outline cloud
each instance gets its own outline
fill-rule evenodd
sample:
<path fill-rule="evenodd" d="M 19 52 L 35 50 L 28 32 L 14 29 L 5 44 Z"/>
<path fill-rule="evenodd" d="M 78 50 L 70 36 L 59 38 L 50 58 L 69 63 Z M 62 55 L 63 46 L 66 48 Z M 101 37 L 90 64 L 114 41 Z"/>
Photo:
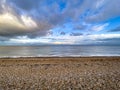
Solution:
<path fill-rule="evenodd" d="M 80 36 L 84 34 L 81 33 L 71 33 L 70 36 Z"/>
<path fill-rule="evenodd" d="M 61 32 L 60 35 L 65 35 L 66 33 L 65 32 Z"/>
<path fill-rule="evenodd" d="M 22 20 L 25 25 L 28 20 L 29 17 L 29 23 L 31 19 L 33 21 L 34 21 L 34 25 L 35 27 L 35 23 L 37 24 L 39 28 L 38 32 L 40 35 L 40 31 L 42 34 L 44 29 L 44 35 L 46 35 L 46 34 L 49 30 L 65 24 L 66 23 L 68 23 L 69 19 L 74 23 L 74 21 L 78 22 L 80 19 L 84 20 L 86 18 L 90 19 L 88 18 L 95 16 L 97 17 L 95 18 L 99 18 L 98 14 L 104 13 L 103 10 L 103 9 L 110 8 L 111 8 L 111 3 L 109 1 L 101 0 L 93 0 L 94 3 L 90 3 L 92 2 L 88 0 L 75 0 L 77 1 L 71 0 L 65 0 L 67 1 L 62 0 L 58 0 L 54 2 L 55 1 L 49 0 L 51 1 L 44 0 L 40 0 L 36 2 L 33 0 L 6 0 L 6 3 L 3 4 L 6 4 L 5 9 L 7 5 L 11 9 L 6 11 L 8 11 L 12 14 L 15 15 L 19 20 L 23 19 Z M 85 29 L 85 26 L 75 25 L 74 29 Z M 62 2 L 63 3 L 65 4 L 65 5 L 62 11 L 61 10 L 62 6 L 60 6 Z M 111 1 L 115 4 L 117 3 L 116 0 L 115 1 Z M 32 26 L 33 24 L 31 21 L 32 25 L 30 25 L 27 23 L 28 26 Z M 95 14 L 95 11 L 99 11 L 98 13 Z M 100 29 L 99 25 L 98 27 L 94 27 Z M 35 35 L 37 35 L 37 32 L 35 32 Z M 99 10 L 101 7 L 102 9 L 100 11 Z M 112 11 L 110 10 L 106 9 L 109 11 Z M 116 7 L 117 9 L 119 8 L 117 7 Z M 32 34 L 31 36 L 33 36 Z"/>
<path fill-rule="evenodd" d="M 1 42 L 8 41 L 9 41 L 9 38 L 7 37 L 0 36 L 0 40 Z"/>
<path fill-rule="evenodd" d="M 17 6 L 22 9 L 26 10 L 30 10 L 39 6 L 39 2 L 44 0 L 40 0 L 36 2 L 32 0 L 7 0 L 9 4 L 10 3 L 15 4 Z"/>
<path fill-rule="evenodd" d="M 106 23 L 102 25 L 96 25 L 91 28 L 91 30 L 98 31 L 104 30 L 109 24 L 110 23 Z"/>
<path fill-rule="evenodd" d="M 1 0 L 0 7 L 1 5 L 0 9 L 1 13 L 0 14 L 0 35 L 6 37 L 10 37 L 8 38 L 15 36 L 20 36 L 18 35 L 24 36 L 22 35 L 27 35 L 32 38 L 33 37 L 41 36 L 46 35 L 49 30 L 49 29 L 53 27 L 53 25 L 51 25 L 48 21 L 44 20 L 41 20 L 38 18 L 39 19 L 33 18 L 33 16 L 21 10 L 22 9 L 18 7 L 16 3 L 16 5 L 14 8 L 13 2 L 9 0 L 5 0 L 4 3 Z M 30 1 L 33 2 L 32 0 Z M 9 1 L 10 3 L 7 2 Z M 35 7 L 34 9 L 36 9 Z M 28 2 L 29 4 L 29 1 Z M 22 2 L 21 3 L 22 5 Z"/>
<path fill-rule="evenodd" d="M 86 18 L 86 21 L 91 22 L 99 22 L 109 20 L 110 18 L 114 18 L 120 16 L 120 12 L 119 7 L 120 0 L 111 0 L 113 1 L 109 0 L 101 0 L 104 1 L 103 5 L 102 6 L 98 11 L 97 9 L 97 13 L 91 15 Z"/>
<path fill-rule="evenodd" d="M 87 26 L 83 25 L 75 25 L 73 29 L 76 30 L 85 30 Z"/>
<path fill-rule="evenodd" d="M 120 26 L 119 26 L 114 29 L 107 31 L 110 32 L 120 32 Z"/>
<path fill-rule="evenodd" d="M 95 42 L 95 40 L 97 40 L 96 42 L 103 37 L 108 38 L 103 35 L 86 35 L 86 33 L 90 33 L 96 31 L 96 33 L 107 28 L 109 24 L 110 23 L 105 21 L 111 19 L 109 18 L 114 18 L 120 15 L 119 5 L 120 1 L 118 0 L 112 0 L 114 1 L 106 0 L 93 0 L 91 4 L 91 0 L 55 0 L 57 1 L 51 0 L 40 0 L 36 1 L 32 0 L 1 0 L 0 3 L 0 41 L 7 41 L 11 42 L 13 41 L 17 42 L 17 40 L 20 42 L 25 42 L 30 43 L 30 42 L 34 43 L 34 41 L 37 42 L 42 43 L 38 41 L 45 40 L 46 42 L 53 43 L 71 43 L 69 44 L 76 43 L 84 43 L 84 41 L 88 41 L 85 43 Z M 63 26 L 68 25 L 68 27 L 63 28 L 58 32 L 54 31 L 54 30 Z M 58 33 L 61 32 L 59 36 L 58 35 L 59 39 L 53 35 L 57 32 Z M 110 32 L 119 31 L 119 27 L 115 29 L 110 31 Z M 54 36 L 48 39 L 44 38 L 48 36 Z M 75 33 L 75 30 L 81 30 L 79 31 Z M 70 26 L 69 27 L 68 23 L 72 25 Z M 110 36 L 113 37 L 109 39 L 115 38 L 115 37 Z M 49 32 L 55 32 L 55 33 L 51 33 Z M 17 37 L 22 37 L 21 39 Z M 24 35 L 25 36 L 27 37 L 25 39 Z M 68 34 L 71 33 L 70 35 Z M 89 40 L 90 37 L 90 42 Z"/>
<path fill-rule="evenodd" d="M 1 14 L 0 17 L 0 35 L 3 36 L 12 36 L 25 34 L 31 32 L 32 32 L 33 28 L 35 30 L 37 28 L 37 24 L 29 17 L 22 16 L 21 19 L 21 21 L 18 20 L 17 17 L 9 13 L 3 13 L 5 14 Z"/>
<path fill-rule="evenodd" d="M 33 30 L 32 34 L 31 35 L 28 31 L 29 34 L 28 35 L 32 38 L 40 36 L 47 35 L 47 33 L 48 33 L 50 29 L 56 28 L 58 26 L 63 25 L 66 21 L 65 22 L 65 17 L 67 17 L 66 15 L 62 14 L 59 10 L 60 8 L 57 2 L 49 2 L 46 0 L 40 0 L 36 2 L 32 0 L 7 0 L 6 3 L 7 4 L 9 5 L 9 8 L 11 8 L 13 12 L 9 11 L 9 12 L 15 16 L 16 16 L 19 21 L 23 21 L 21 22 L 27 27 L 32 27 Z M 36 26 L 38 27 L 35 29 L 33 29 L 33 27 L 37 27 Z"/>
<path fill-rule="evenodd" d="M 86 45 L 120 45 L 119 40 L 120 42 L 120 34 L 95 34 L 93 35 L 83 35 L 77 36 L 63 35 L 62 37 L 60 36 L 52 36 L 42 37 L 30 38 L 26 36 L 21 36 L 14 38 L 9 39 L 8 41 L 4 41 L 3 43 L 10 42 L 7 44 L 14 44 L 12 43 L 23 45 L 34 45 L 49 44 L 71 44 Z"/>
<path fill-rule="evenodd" d="M 30 18 L 32 17 L 22 16 L 21 17 L 21 18 L 25 26 L 29 28 L 36 28 L 37 26 L 36 22 L 35 22 Z"/>

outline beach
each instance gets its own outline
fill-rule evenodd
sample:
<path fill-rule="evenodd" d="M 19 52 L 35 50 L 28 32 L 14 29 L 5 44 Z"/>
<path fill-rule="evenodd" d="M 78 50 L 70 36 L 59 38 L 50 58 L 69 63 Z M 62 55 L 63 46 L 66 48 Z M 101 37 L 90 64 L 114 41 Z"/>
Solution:
<path fill-rule="evenodd" d="M 0 90 L 119 90 L 120 88 L 120 57 L 28 57 L 24 58 L 20 57 L 22 58 L 1 58 L 0 61 Z"/>

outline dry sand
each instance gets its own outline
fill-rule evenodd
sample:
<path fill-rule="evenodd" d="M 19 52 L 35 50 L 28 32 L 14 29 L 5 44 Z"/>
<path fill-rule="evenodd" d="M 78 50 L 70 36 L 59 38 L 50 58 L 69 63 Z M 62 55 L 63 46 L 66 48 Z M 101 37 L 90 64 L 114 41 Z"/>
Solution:
<path fill-rule="evenodd" d="M 120 90 L 120 57 L 91 57 L 71 58 L 59 58 L 55 57 L 57 58 L 12 58 L 14 59 L 8 58 L 4 59 L 0 59 L 0 90 Z"/>

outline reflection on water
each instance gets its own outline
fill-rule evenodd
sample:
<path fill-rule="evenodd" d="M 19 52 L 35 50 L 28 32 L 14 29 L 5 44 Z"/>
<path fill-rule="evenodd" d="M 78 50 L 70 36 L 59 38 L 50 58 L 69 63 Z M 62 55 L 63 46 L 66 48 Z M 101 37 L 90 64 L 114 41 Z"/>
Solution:
<path fill-rule="evenodd" d="M 26 56 L 26 57 L 33 56 L 44 56 L 42 57 L 47 56 L 120 56 L 120 46 L 86 46 L 70 45 L 57 45 L 59 46 L 55 45 L 51 45 L 49 46 L 0 46 L 0 57 L 10 57 L 17 56 L 15 57 L 21 56 L 19 57 Z"/>

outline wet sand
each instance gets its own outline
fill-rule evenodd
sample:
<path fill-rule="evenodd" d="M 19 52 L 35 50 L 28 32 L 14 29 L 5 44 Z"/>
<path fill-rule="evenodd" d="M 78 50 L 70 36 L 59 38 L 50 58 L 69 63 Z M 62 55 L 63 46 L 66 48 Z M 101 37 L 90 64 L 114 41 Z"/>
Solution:
<path fill-rule="evenodd" d="M 1 58 L 0 61 L 0 90 L 119 90 L 120 88 L 120 57 L 81 57 L 75 58 L 65 57 L 61 58 L 55 57 L 49 57 L 47 58 L 43 57 L 39 58 Z"/>

